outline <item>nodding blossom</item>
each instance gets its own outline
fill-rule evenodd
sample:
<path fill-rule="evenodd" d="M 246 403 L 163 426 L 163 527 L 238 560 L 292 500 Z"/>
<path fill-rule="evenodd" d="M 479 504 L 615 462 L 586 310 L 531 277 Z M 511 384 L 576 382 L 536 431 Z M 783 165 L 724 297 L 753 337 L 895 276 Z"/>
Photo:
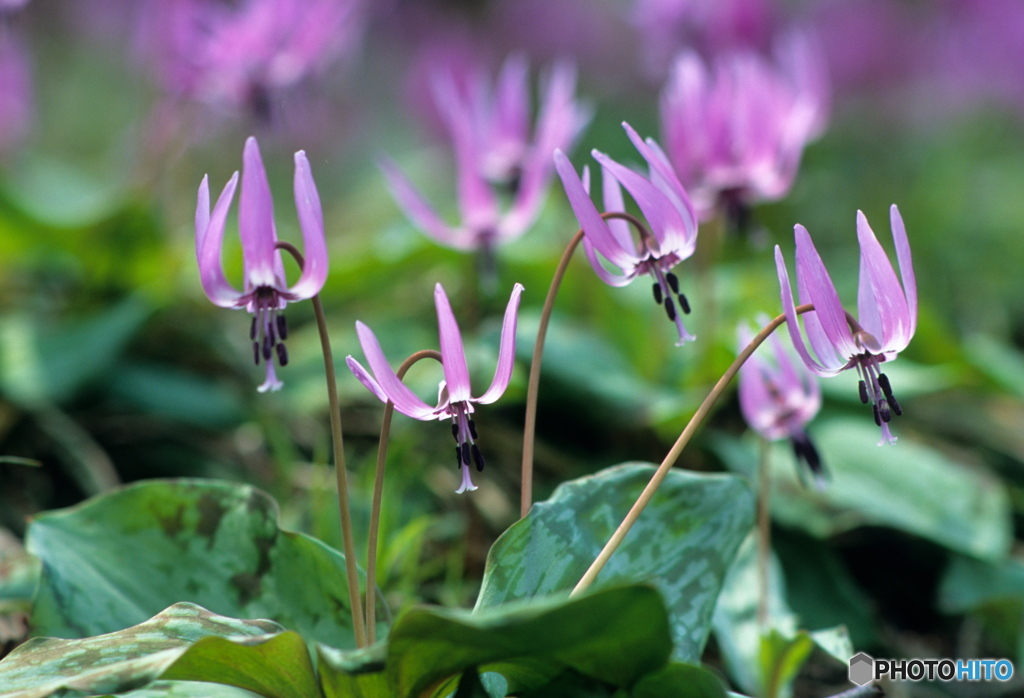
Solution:
<path fill-rule="evenodd" d="M 356 42 L 361 24 L 362 0 L 245 0 L 235 3 L 211 2 L 207 0 L 177 0 L 150 4 L 143 11 L 139 40 L 144 51 L 152 56 L 166 86 L 172 93 L 205 102 L 234 107 L 247 107 L 259 117 L 268 118 L 277 94 L 324 70 L 330 62 Z"/>
<path fill-rule="evenodd" d="M 551 154 L 556 148 L 569 149 L 590 118 L 590 111 L 574 100 L 576 70 L 567 62 L 556 63 L 542 83 L 540 108 L 532 134 L 529 125 L 530 104 L 527 63 L 521 56 L 508 57 L 493 88 L 481 70 L 472 72 L 469 81 L 461 81 L 449 65 L 431 74 L 432 97 L 443 122 L 455 156 L 457 198 L 461 221 L 456 225 L 447 224 L 393 163 L 385 160 L 381 165 L 397 204 L 414 224 L 440 244 L 460 250 L 477 250 L 488 259 L 496 246 L 523 235 L 535 221 L 552 175 Z"/>
<path fill-rule="evenodd" d="M 647 221 L 650 230 L 634 240 L 628 221 L 602 218 L 589 196 L 589 171 L 585 171 L 583 182 L 561 150 L 555 153 L 555 167 L 563 183 L 567 196 L 584 232 L 584 250 L 595 272 L 606 284 L 623 287 L 642 274 L 649 274 L 654 280 L 653 291 L 656 302 L 664 307 L 670 321 L 675 323 L 678 334 L 677 346 L 695 338 L 686 330 L 673 298 L 677 300 L 683 315 L 691 312 L 688 300 L 681 291 L 679 280 L 671 270 L 680 262 L 692 255 L 695 250 L 698 226 L 695 212 L 686 191 L 677 178 L 664 153 L 653 139 L 643 140 L 628 124 L 623 123 L 626 133 L 648 165 L 649 173 L 647 177 L 614 161 L 595 149 L 592 154 L 602 167 L 604 207 L 607 212 L 625 212 L 622 187 L 630 193 Z M 607 269 L 601 258 L 620 270 L 618 274 Z"/>
<path fill-rule="evenodd" d="M 860 378 L 859 389 L 861 402 L 871 405 L 875 421 L 882 431 L 882 443 L 893 443 L 896 439 L 890 432 L 889 423 L 893 415 L 901 415 L 903 410 L 894 396 L 888 377 L 881 371 L 881 364 L 893 360 L 907 346 L 915 331 L 917 318 L 917 293 L 910 249 L 904 224 L 897 207 L 893 205 L 890 211 L 891 226 L 902 283 L 862 212 L 857 213 L 857 231 L 860 248 L 858 318 L 844 310 L 826 269 L 806 229 L 801 225 L 795 225 L 797 283 L 800 303 L 813 303 L 815 310 L 803 314 L 803 326 L 813 353 L 807 347 L 800 332 L 788 274 L 781 249 L 776 245 L 775 253 L 783 306 L 793 344 L 806 365 L 820 376 L 831 376 L 855 367 Z"/>
<path fill-rule="evenodd" d="M 383 402 L 392 401 L 396 410 L 412 418 L 426 421 L 451 418 L 452 432 L 456 442 L 456 460 L 462 472 L 462 483 L 458 493 L 477 489 L 470 476 L 470 464 L 474 462 L 478 472 L 484 469 L 484 458 L 475 442 L 478 437 L 475 422 L 469 417 L 474 411 L 473 404 L 489 404 L 495 402 L 504 392 L 510 380 L 514 364 L 517 315 L 523 285 L 515 284 L 504 316 L 496 370 L 489 388 L 476 398 L 471 395 L 470 378 L 460 331 L 443 287 L 438 283 L 435 287 L 434 297 L 437 315 L 444 380 L 439 387 L 439 399 L 436 407 L 432 407 L 415 395 L 395 374 L 372 330 L 360 321 L 356 323 L 357 334 L 369 367 L 369 372 L 352 356 L 346 357 L 346 363 L 358 380 Z"/>
<path fill-rule="evenodd" d="M 741 411 L 748 425 L 769 442 L 785 438 L 791 441 L 798 463 L 804 462 L 818 488 L 823 487 L 825 474 L 819 453 L 805 431 L 806 424 L 818 413 L 821 406 L 821 390 L 816 378 L 801 362 L 795 362 L 777 335 L 773 334 L 768 341 L 771 351 L 770 355 L 763 345 L 750 356 L 740 369 L 738 395 Z M 754 337 L 751 331 L 744 323 L 738 331 L 740 348 L 746 347 Z"/>
<path fill-rule="evenodd" d="M 301 151 L 295 153 L 294 193 L 304 248 L 304 267 L 298 281 L 290 287 L 287 283 L 280 251 L 276 247 L 277 239 L 270 188 L 256 139 L 250 136 L 245 142 L 238 220 L 244 263 L 243 290 L 238 290 L 225 278 L 220 258 L 225 224 L 239 178 L 237 170 L 230 178 L 211 212 L 208 177 L 204 176 L 199 189 L 195 221 L 196 233 L 196 251 L 203 290 L 213 303 L 224 308 L 245 308 L 253 317 L 250 331 L 255 363 L 265 362 L 266 378 L 259 391 L 278 390 L 282 385 L 274 370 L 274 355 L 282 368 L 289 360 L 284 342 L 288 333 L 283 311 L 288 303 L 310 298 L 318 293 L 326 280 L 328 263 L 321 204 L 305 153 Z"/>
<path fill-rule="evenodd" d="M 826 119 L 828 92 L 823 56 L 815 43 L 806 34 L 789 34 L 778 46 L 775 64 L 750 49 L 719 53 L 710 69 L 694 52 L 683 53 L 677 60 L 661 99 L 661 124 L 669 158 L 690 194 L 702 220 L 708 220 L 723 210 L 739 219 L 751 203 L 781 199 L 789 190 L 796 175 L 804 146 L 823 131 Z"/>

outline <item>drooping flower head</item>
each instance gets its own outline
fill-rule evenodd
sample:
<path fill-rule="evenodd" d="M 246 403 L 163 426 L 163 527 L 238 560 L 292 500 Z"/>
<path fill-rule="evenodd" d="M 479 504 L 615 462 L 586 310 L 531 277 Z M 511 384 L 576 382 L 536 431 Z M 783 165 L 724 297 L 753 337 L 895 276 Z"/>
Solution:
<path fill-rule="evenodd" d="M 204 0 L 177 0 L 153 4 L 145 9 L 140 26 L 140 39 L 144 50 L 152 56 L 168 90 L 177 95 L 222 106 L 247 107 L 260 116 L 266 117 L 274 96 L 322 70 L 356 41 L 360 24 L 362 0 L 250 0 L 229 4 Z"/>
<path fill-rule="evenodd" d="M 900 274 L 899 278 L 862 212 L 857 214 L 857 231 L 860 248 L 858 311 L 856 319 L 844 309 L 826 269 L 806 229 L 800 225 L 795 225 L 797 285 L 800 303 L 813 303 L 815 310 L 803 314 L 803 324 L 813 355 L 801 336 L 786 265 L 780 248 L 776 246 L 775 255 L 787 325 L 795 348 L 807 366 L 818 375 L 831 376 L 855 367 L 860 377 L 859 389 L 861 402 L 872 406 L 875 421 L 882 430 L 883 443 L 892 443 L 896 440 L 888 428 L 892 415 L 902 415 L 902 410 L 880 365 L 895 358 L 907 346 L 915 331 L 917 318 L 917 293 L 910 249 L 904 223 L 897 208 L 894 204 L 889 213 Z"/>
<path fill-rule="evenodd" d="M 258 391 L 277 390 L 282 386 L 274 370 L 274 354 L 282 367 L 287 364 L 288 356 L 284 341 L 287 337 L 287 327 L 283 313 L 287 303 L 310 298 L 318 293 L 326 280 L 328 263 L 321 203 L 304 151 L 295 152 L 294 193 L 304 248 L 304 265 L 301 276 L 294 285 L 288 286 L 277 239 L 270 188 L 256 139 L 250 136 L 245 143 L 238 220 L 244 263 L 243 290 L 238 290 L 225 278 L 221 260 L 221 249 L 226 221 L 238 181 L 238 171 L 231 176 L 211 212 L 208 177 L 204 177 L 199 189 L 195 222 L 196 232 L 196 251 L 203 289 L 213 303 L 224 308 L 245 308 L 253 317 L 250 333 L 256 365 L 262 360 L 266 366 L 266 378 Z"/>
<path fill-rule="evenodd" d="M 475 489 L 470 476 L 470 464 L 474 462 L 478 471 L 483 471 L 484 459 L 475 442 L 478 438 L 475 423 L 469 416 L 474 412 L 473 404 L 491 404 L 503 394 L 509 383 L 514 365 L 517 313 L 523 286 L 517 283 L 514 287 L 504 316 L 496 370 L 489 388 L 476 398 L 471 395 L 470 378 L 460 331 L 444 289 L 439 282 L 435 287 L 434 297 L 437 314 L 444 380 L 440 385 L 438 404 L 433 408 L 418 397 L 400 380 L 392 369 L 372 330 L 360 321 L 356 323 L 357 334 L 369 367 L 369 372 L 351 356 L 346 357 L 347 365 L 358 380 L 383 402 L 392 401 L 396 410 L 414 419 L 429 420 L 451 418 L 452 432 L 456 442 L 456 459 L 462 473 L 462 484 L 457 493 Z"/>
<path fill-rule="evenodd" d="M 537 216 L 552 175 L 551 154 L 556 148 L 568 149 L 589 120 L 591 112 L 574 100 L 575 69 L 565 61 L 555 64 L 541 87 L 543 98 L 532 134 L 530 128 L 530 104 L 527 63 L 521 56 L 508 57 L 493 88 L 481 69 L 472 71 L 466 80 L 459 77 L 451 66 L 445 65 L 431 73 L 432 95 L 454 154 L 457 177 L 457 197 L 461 220 L 455 227 L 445 222 L 392 162 L 381 163 L 394 198 L 407 217 L 418 227 L 442 245 L 461 250 L 478 250 L 488 255 L 498 244 L 514 239 L 527 231 Z M 511 204 L 503 203 L 511 194 Z"/>
<path fill-rule="evenodd" d="M 621 165 L 596 149 L 591 153 L 601 166 L 605 211 L 625 212 L 622 187 L 632 196 L 648 223 L 649 233 L 635 240 L 628 221 L 602 218 L 589 195 L 589 171 L 585 171 L 583 182 L 563 152 L 557 150 L 554 157 L 556 169 L 563 183 L 567 196 L 584 232 L 584 250 L 595 272 L 605 282 L 613 286 L 625 286 L 642 274 L 648 274 L 654 279 L 653 290 L 656 302 L 663 305 L 669 318 L 678 327 L 678 346 L 694 338 L 685 328 L 673 298 L 677 299 L 682 313 L 690 313 L 689 301 L 680 290 L 679 280 L 671 270 L 680 262 L 692 255 L 695 250 L 698 226 L 695 212 L 687 193 L 676 176 L 664 153 L 653 139 L 644 140 L 625 122 L 623 127 L 650 169 L 647 176 Z M 620 273 L 609 272 L 601 259 L 618 268 Z"/>
<path fill-rule="evenodd" d="M 776 200 L 787 194 L 795 177 L 805 145 L 823 131 L 827 109 L 827 82 L 823 58 L 813 41 L 806 35 L 793 33 L 779 45 L 775 64 L 751 50 L 735 50 L 717 56 L 710 70 L 693 51 L 680 55 L 661 98 L 661 122 L 669 158 L 691 195 L 702 221 L 714 217 L 721 209 L 736 214 L 754 202 Z"/>
<path fill-rule="evenodd" d="M 805 426 L 819 411 L 821 404 L 821 390 L 816 378 L 802 363 L 795 362 L 777 335 L 773 334 L 768 340 L 771 352 L 763 345 L 750 356 L 740 369 L 738 394 L 741 411 L 748 425 L 763 438 L 772 441 L 786 438 L 791 441 L 797 460 L 805 464 L 819 487 L 824 485 L 824 472 L 819 454 L 806 432 Z M 754 337 L 747 324 L 742 324 L 738 330 L 740 348 L 746 347 Z"/>

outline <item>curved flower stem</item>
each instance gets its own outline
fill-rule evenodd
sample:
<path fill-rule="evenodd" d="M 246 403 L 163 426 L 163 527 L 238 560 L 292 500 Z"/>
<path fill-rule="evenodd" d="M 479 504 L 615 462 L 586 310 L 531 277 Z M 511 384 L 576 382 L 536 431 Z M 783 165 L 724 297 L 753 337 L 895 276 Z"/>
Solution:
<path fill-rule="evenodd" d="M 581 228 L 569 242 L 555 271 L 543 308 L 532 358 L 527 393 L 524 429 L 521 488 L 521 517 L 525 517 L 532 505 L 533 464 L 537 402 L 541 365 L 546 335 L 556 296 L 572 256 L 584 236 L 584 232 Z M 639 219 L 625 212 L 607 212 L 600 214 L 603 219 L 621 219 L 630 222 L 639 232 L 641 238 L 650 235 L 646 227 Z"/>
<path fill-rule="evenodd" d="M 759 631 L 762 635 L 767 633 L 769 596 L 769 574 L 771 542 L 770 493 L 770 442 L 762 436 L 759 440 L 759 456 L 757 480 L 758 562 L 758 600 L 757 615 Z"/>
<path fill-rule="evenodd" d="M 333 358 L 324 311 L 318 293 L 310 299 L 315 315 L 324 359 L 331 423 L 335 468 L 347 579 L 354 634 L 357 647 L 364 647 L 368 645 L 364 618 L 362 608 L 349 501 L 347 474 L 343 445 L 342 425 Z M 291 243 L 278 241 L 275 246 L 290 253 L 300 266 L 304 268 L 304 257 Z"/>
<path fill-rule="evenodd" d="M 785 315 L 779 315 L 766 325 L 741 352 L 708 394 L 682 432 L 627 515 L 573 590 L 569 596 L 573 596 L 585 590 L 592 584 L 611 556 L 617 549 L 656 491 L 683 450 L 741 367 L 750 356 L 773 331 L 786 321 Z M 808 303 L 796 307 L 796 313 L 800 314 L 813 310 L 813 305 Z"/>
<path fill-rule="evenodd" d="M 390 427 L 395 405 L 389 400 L 385 406 L 382 422 L 376 465 L 374 486 L 369 528 L 367 554 L 365 614 L 367 621 L 367 632 L 370 645 L 376 641 L 375 623 L 376 595 L 377 549 L 384 476 Z M 395 372 L 400 381 L 411 367 L 421 359 L 432 358 L 440 363 L 442 359 L 440 352 L 432 350 L 422 350 L 410 355 Z"/>

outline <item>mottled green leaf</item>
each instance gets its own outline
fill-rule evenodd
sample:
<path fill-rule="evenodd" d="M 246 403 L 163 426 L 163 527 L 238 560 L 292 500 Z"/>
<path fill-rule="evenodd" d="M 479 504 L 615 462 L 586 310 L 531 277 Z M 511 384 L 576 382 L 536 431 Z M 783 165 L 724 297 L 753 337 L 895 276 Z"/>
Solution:
<path fill-rule="evenodd" d="M 178 681 L 155 681 L 144 688 L 124 693 L 120 693 L 116 696 L 108 695 L 101 698 L 261 698 L 259 694 L 243 689 L 225 685 L 206 682 Z"/>
<path fill-rule="evenodd" d="M 205 480 L 174 480 L 137 483 L 72 508 L 40 515 L 31 523 L 26 546 L 43 561 L 43 572 L 32 618 L 36 632 L 61 637 L 87 637 L 135 625 L 177 601 L 190 601 L 228 617 L 271 618 L 308 638 L 340 646 L 354 645 L 343 556 L 315 539 L 278 528 L 276 504 L 269 496 L 247 485 Z"/>
<path fill-rule="evenodd" d="M 818 421 L 810 432 L 832 477 L 827 488 L 820 492 L 802 485 L 797 479 L 794 458 L 788 444 L 781 442 L 772 446 L 772 511 L 774 520 L 822 538 L 865 525 L 888 526 L 919 535 L 954 550 L 981 558 L 1000 559 L 1008 553 L 1012 539 L 1011 506 L 1004 486 L 985 470 L 955 462 L 946 454 L 915 441 L 911 435 L 901 434 L 897 423 L 893 430 L 901 437 L 896 444 L 877 447 L 880 433 L 870 420 L 836 419 Z M 757 460 L 752 443 L 721 439 L 715 446 L 732 469 L 748 471 Z"/>
<path fill-rule="evenodd" d="M 67 696 L 123 691 L 143 686 L 156 678 L 184 654 L 193 643 L 207 636 L 255 637 L 263 638 L 282 629 L 277 624 L 266 620 L 240 620 L 219 616 L 193 604 L 184 603 L 173 606 L 140 624 L 114 633 L 80 639 L 35 638 L 18 647 L 0 663 L 0 686 L 11 693 L 3 693 L 8 698 L 40 698 L 56 693 Z"/>
<path fill-rule="evenodd" d="M 388 698 L 392 695 L 388 676 L 385 671 L 388 646 L 382 642 L 368 648 L 344 651 L 321 644 L 317 645 L 319 677 L 322 691 L 325 698 Z"/>
<path fill-rule="evenodd" d="M 648 581 L 656 585 L 666 599 L 675 644 L 674 659 L 698 661 L 710 629 L 711 615 L 727 569 L 753 521 L 753 496 L 745 482 L 736 476 L 672 471 L 598 579 L 597 586 L 634 581 Z M 647 464 L 623 464 L 559 486 L 548 501 L 535 504 L 528 516 L 505 531 L 490 551 L 477 609 L 490 608 L 514 600 L 573 588 L 628 511 L 655 470 Z"/>

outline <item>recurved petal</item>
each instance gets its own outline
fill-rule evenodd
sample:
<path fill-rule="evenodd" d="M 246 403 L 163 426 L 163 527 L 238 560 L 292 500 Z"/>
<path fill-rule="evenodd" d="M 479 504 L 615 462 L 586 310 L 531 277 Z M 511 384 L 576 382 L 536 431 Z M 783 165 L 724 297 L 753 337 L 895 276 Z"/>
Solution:
<path fill-rule="evenodd" d="M 239 228 L 244 257 L 246 282 L 253 287 L 278 285 L 281 268 L 279 253 L 275 247 L 277 239 L 274 226 L 272 197 L 266 173 L 256 139 L 250 136 L 246 141 L 243 157 L 243 170 L 239 209 Z"/>
<path fill-rule="evenodd" d="M 300 226 L 302 232 L 304 249 L 304 265 L 302 273 L 296 284 L 288 292 L 297 299 L 305 299 L 317 294 L 323 286 L 328 272 L 328 256 L 324 232 L 324 224 L 321 203 L 304 150 L 295 153 L 294 193 Z"/>
<path fill-rule="evenodd" d="M 602 281 L 611 286 L 616 287 L 621 287 L 627 285 L 633 281 L 637 274 L 635 270 L 622 275 L 611 272 L 606 269 L 601 261 L 597 251 L 588 237 L 584 237 L 583 244 L 585 253 L 594 271 Z"/>
<path fill-rule="evenodd" d="M 688 238 L 687 223 L 667 195 L 645 177 L 614 161 L 606 155 L 595 150 L 593 155 L 622 185 L 630 194 L 636 202 L 647 221 L 662 253 L 674 252 L 681 257 L 685 256 L 686 248 L 679 243 Z"/>
<path fill-rule="evenodd" d="M 212 212 L 209 212 L 209 203 L 208 184 L 205 176 L 199 190 L 199 205 L 196 216 L 196 235 L 197 257 L 201 281 L 205 293 L 212 302 L 221 307 L 235 307 L 243 294 L 231 285 L 224 276 L 221 259 L 221 252 L 224 230 L 228 213 L 238 181 L 238 173 L 235 172 L 224 188 Z M 205 203 L 206 216 L 201 213 Z M 200 226 L 205 222 L 205 227 Z"/>
<path fill-rule="evenodd" d="M 806 229 L 798 223 L 795 227 L 797 275 L 806 288 L 809 300 L 814 305 L 816 315 L 826 336 L 839 355 L 848 359 L 860 352 L 853 339 L 844 310 L 833 283 Z"/>
<path fill-rule="evenodd" d="M 356 373 L 356 377 L 377 396 L 381 397 L 381 393 L 395 405 L 395 409 L 404 414 L 415 419 L 426 420 L 436 419 L 435 409 L 422 401 L 400 380 L 391 368 L 372 330 L 358 320 L 356 324 L 357 335 L 368 363 L 380 392 L 376 391 Z"/>
<path fill-rule="evenodd" d="M 448 299 L 441 284 L 437 283 L 435 287 L 435 304 L 437 313 L 441 354 L 445 378 L 451 403 L 468 401 L 471 397 L 470 379 L 461 334 Z"/>
<path fill-rule="evenodd" d="M 913 332 L 905 293 L 887 256 L 862 212 L 857 213 L 857 229 L 860 246 L 860 284 L 858 300 L 858 313 L 860 317 L 871 318 L 876 327 L 865 326 L 881 343 L 881 352 L 900 351 L 908 344 Z"/>
<path fill-rule="evenodd" d="M 375 396 L 381 401 L 386 403 L 389 399 L 387 395 L 369 372 L 353 357 L 350 355 L 346 357 L 346 364 L 355 377 Z"/>
<path fill-rule="evenodd" d="M 916 329 L 918 310 L 918 299 L 916 285 L 916 279 L 913 266 L 911 253 L 904 222 L 897 207 L 894 203 L 890 210 L 891 229 L 895 245 L 900 272 L 908 308 L 911 336 Z"/>
<path fill-rule="evenodd" d="M 569 160 L 559 149 L 554 152 L 555 167 L 562 181 L 569 202 L 587 237 L 597 250 L 614 265 L 624 270 L 633 268 L 640 260 L 635 254 L 623 249 L 598 212 Z"/>
<path fill-rule="evenodd" d="M 486 392 L 473 400 L 478 403 L 485 404 L 491 404 L 500 397 L 508 386 L 514 366 L 515 352 L 515 340 L 518 308 L 524 287 L 516 282 L 505 312 L 502 329 L 496 370 L 491 384 Z"/>
<path fill-rule="evenodd" d="M 775 247 L 775 256 L 778 276 L 780 282 L 781 298 L 787 327 L 792 343 L 806 366 L 819 375 L 830 376 L 837 374 L 842 369 L 821 365 L 808 351 L 801 334 L 792 293 L 790 281 L 780 246 Z"/>

